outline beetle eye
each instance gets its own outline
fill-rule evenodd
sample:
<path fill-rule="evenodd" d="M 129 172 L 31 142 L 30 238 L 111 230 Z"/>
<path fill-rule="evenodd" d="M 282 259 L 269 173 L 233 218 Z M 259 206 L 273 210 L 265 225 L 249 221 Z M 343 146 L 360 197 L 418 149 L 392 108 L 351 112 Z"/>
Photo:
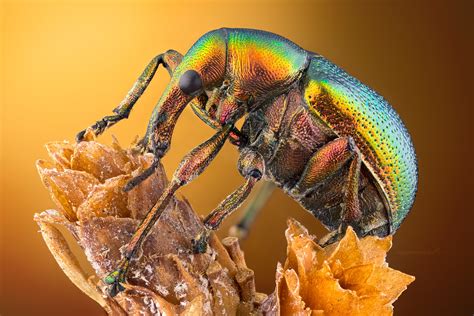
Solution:
<path fill-rule="evenodd" d="M 199 92 L 200 92 L 203 87 L 201 78 L 199 74 L 199 73 L 194 70 L 187 70 L 180 78 L 179 83 L 179 87 L 185 94 L 190 95 L 195 95 Z"/>

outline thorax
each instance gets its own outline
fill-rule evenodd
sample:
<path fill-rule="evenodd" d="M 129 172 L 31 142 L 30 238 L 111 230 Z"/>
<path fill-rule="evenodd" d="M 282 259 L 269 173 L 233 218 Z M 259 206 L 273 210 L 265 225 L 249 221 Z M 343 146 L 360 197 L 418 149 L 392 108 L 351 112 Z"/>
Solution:
<path fill-rule="evenodd" d="M 289 188 L 296 182 L 303 171 L 306 164 L 316 150 L 337 136 L 325 124 L 312 115 L 305 106 L 300 89 L 296 85 L 291 90 L 274 98 L 249 115 L 241 131 L 248 137 L 247 147 L 261 154 L 265 162 L 265 177 L 283 188 Z"/>

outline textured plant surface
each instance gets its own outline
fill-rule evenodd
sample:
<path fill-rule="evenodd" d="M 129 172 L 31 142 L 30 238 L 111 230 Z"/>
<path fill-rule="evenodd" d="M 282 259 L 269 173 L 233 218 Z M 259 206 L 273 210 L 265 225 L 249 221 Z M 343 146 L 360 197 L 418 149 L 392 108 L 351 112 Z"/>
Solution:
<path fill-rule="evenodd" d="M 349 227 L 343 239 L 337 243 L 324 248 L 319 247 L 301 224 L 293 220 L 289 220 L 286 235 L 288 244 L 287 253 L 287 259 L 284 266 L 278 265 L 276 277 L 276 291 L 281 314 L 316 315 L 390 315 L 394 312 L 392 304 L 415 278 L 389 267 L 385 261 L 386 253 L 391 248 L 391 236 L 385 238 L 367 237 L 359 240 L 353 230 Z"/>
<path fill-rule="evenodd" d="M 319 247 L 304 227 L 291 219 L 286 234 L 288 245 L 288 257 L 284 265 L 277 267 L 275 292 L 268 296 L 255 292 L 254 272 L 247 267 L 236 238 L 226 238 L 221 243 L 215 235 L 211 237 L 209 250 L 203 254 L 192 254 L 191 240 L 204 229 L 201 221 L 185 199 L 173 198 L 145 241 L 137 257 L 131 264 L 125 291 L 112 298 L 107 295 L 107 287 L 101 280 L 115 268 L 121 257 L 121 252 L 148 209 L 157 201 L 168 180 L 161 165 L 153 175 L 130 192 L 123 192 L 122 188 L 127 181 L 151 165 L 154 156 L 147 154 L 142 155 L 130 149 L 124 150 L 115 142 L 109 147 L 89 139 L 82 143 L 55 142 L 45 145 L 53 162 L 38 160 L 37 165 L 40 176 L 57 206 L 57 210 L 50 210 L 34 215 L 45 241 L 59 265 L 74 284 L 111 314 L 153 315 L 158 314 L 210 315 L 255 314 L 348 315 L 388 315 L 392 313 L 392 303 L 414 278 L 388 267 L 384 258 L 391 245 L 391 238 L 368 237 L 360 240 L 350 228 L 341 241 L 323 249 Z M 58 225 L 65 227 L 83 249 L 95 273 L 87 276 L 70 249 Z"/>

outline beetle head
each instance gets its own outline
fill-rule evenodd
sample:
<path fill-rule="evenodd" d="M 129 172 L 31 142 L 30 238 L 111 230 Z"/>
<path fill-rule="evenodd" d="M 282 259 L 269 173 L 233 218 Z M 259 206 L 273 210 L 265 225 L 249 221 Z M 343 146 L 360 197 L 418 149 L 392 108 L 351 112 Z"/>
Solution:
<path fill-rule="evenodd" d="M 184 108 L 193 98 L 207 90 L 221 85 L 225 74 L 226 48 L 225 37 L 221 30 L 216 30 L 208 33 L 201 37 L 191 48 L 174 71 L 171 79 L 156 106 L 149 124 L 147 134 L 151 137 L 148 141 L 149 150 L 152 151 L 159 157 L 163 156 L 168 149 L 174 127 L 179 116 Z"/>
<path fill-rule="evenodd" d="M 153 134 L 152 147 L 158 156 L 162 156 L 168 149 L 171 136 L 178 117 L 186 105 L 195 97 L 207 95 L 208 99 L 206 109 L 210 117 L 214 118 L 222 125 L 234 123 L 246 113 L 258 108 L 262 103 L 280 94 L 301 77 L 308 61 L 308 56 L 306 52 L 294 44 L 283 38 L 270 33 L 252 30 L 234 29 L 220 29 L 206 33 L 191 47 L 173 73 L 172 78 L 159 101 L 149 126 L 148 134 Z"/>

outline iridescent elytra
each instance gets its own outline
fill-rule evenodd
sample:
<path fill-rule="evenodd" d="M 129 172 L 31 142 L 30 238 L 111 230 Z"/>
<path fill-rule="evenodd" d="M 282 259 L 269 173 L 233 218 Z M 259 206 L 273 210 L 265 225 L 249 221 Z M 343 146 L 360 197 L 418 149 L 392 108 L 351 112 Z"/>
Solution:
<path fill-rule="evenodd" d="M 323 223 L 330 232 L 318 242 L 328 244 L 339 239 L 347 226 L 351 225 L 359 236 L 371 235 L 382 236 L 395 233 L 413 205 L 417 184 L 417 162 L 411 139 L 399 116 L 384 99 L 371 89 L 319 54 L 308 51 L 281 36 L 260 30 L 223 28 L 205 33 L 184 56 L 172 49 L 153 58 L 127 95 L 111 116 L 106 116 L 89 128 L 97 135 L 128 116 L 134 104 L 145 90 L 160 64 L 168 69 L 171 79 L 154 109 L 145 135 L 138 145 L 140 150 L 153 153 L 156 159 L 154 164 L 127 184 L 123 190 L 131 190 L 152 173 L 169 148 L 174 127 L 183 109 L 189 104 L 200 119 L 216 130 L 215 134 L 184 157 L 160 199 L 150 211 L 128 244 L 123 258 L 116 269 L 104 280 L 111 285 L 110 295 L 114 295 L 123 288 L 129 263 L 138 248 L 176 190 L 198 176 L 212 161 L 228 138 L 240 152 L 238 168 L 245 182 L 218 205 L 204 220 L 205 230 L 193 240 L 193 252 L 205 252 L 210 231 L 217 229 L 223 219 L 243 203 L 258 180 L 264 179 L 267 184 L 262 186 L 261 196 L 266 196 L 274 185 L 282 189 Z M 258 197 L 236 229 L 244 234 L 263 199 Z M 234 125 L 241 117 L 246 119 L 240 131 Z M 77 135 L 78 142 L 82 140 L 85 130 Z"/>

